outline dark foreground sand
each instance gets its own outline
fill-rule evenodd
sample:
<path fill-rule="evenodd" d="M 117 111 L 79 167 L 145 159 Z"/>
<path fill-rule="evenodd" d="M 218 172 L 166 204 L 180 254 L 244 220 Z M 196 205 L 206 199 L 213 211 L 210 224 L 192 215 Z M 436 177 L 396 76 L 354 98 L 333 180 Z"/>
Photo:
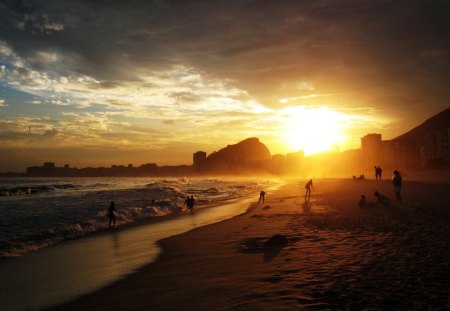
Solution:
<path fill-rule="evenodd" d="M 317 180 L 310 204 L 305 203 L 303 196 L 304 181 L 294 181 L 266 197 L 266 202 L 257 206 L 247 214 L 161 241 L 164 252 L 157 262 L 113 285 L 52 310 L 450 310 L 450 183 L 405 182 L 403 191 L 404 205 L 390 207 L 374 206 L 361 209 L 356 205 L 360 195 L 365 194 L 372 201 L 374 189 L 394 198 L 390 181 Z M 269 238 L 278 233 L 287 238 L 287 244 L 266 245 Z"/>

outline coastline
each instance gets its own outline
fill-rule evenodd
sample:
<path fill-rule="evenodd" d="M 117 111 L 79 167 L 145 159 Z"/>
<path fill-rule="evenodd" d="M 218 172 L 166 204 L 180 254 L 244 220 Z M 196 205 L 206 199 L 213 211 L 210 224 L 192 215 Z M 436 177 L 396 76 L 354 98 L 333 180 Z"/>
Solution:
<path fill-rule="evenodd" d="M 164 250 L 155 263 L 145 266 L 137 272 L 111 285 L 49 310 L 123 310 L 127 309 L 188 310 L 211 309 L 215 310 L 330 309 L 444 309 L 449 307 L 449 278 L 450 220 L 447 215 L 448 183 L 407 182 L 404 188 L 405 204 L 401 206 L 358 208 L 356 204 L 362 192 L 370 198 L 375 189 L 392 197 L 390 181 L 319 180 L 315 185 L 316 189 L 309 204 L 302 199 L 303 183 L 291 182 L 266 196 L 266 202 L 242 215 L 159 241 Z M 287 237 L 288 245 L 267 248 L 265 244 L 275 233 Z"/>
<path fill-rule="evenodd" d="M 82 237 L 77 238 L 30 253 L 25 256 L 5 259 L 0 266 L 0 271 L 6 284 L 0 290 L 2 294 L 2 309 L 9 310 L 37 310 L 71 300 L 79 296 L 104 287 L 138 270 L 143 266 L 153 262 L 161 253 L 157 241 L 166 237 L 183 233 L 197 227 L 241 214 L 248 210 L 250 202 L 255 200 L 254 196 L 247 196 L 240 199 L 216 204 L 198 209 L 192 214 L 183 213 L 155 219 L 151 218 L 121 226 L 111 230 L 104 230 Z M 21 297 L 27 297 L 26 301 L 21 301 Z"/>
<path fill-rule="evenodd" d="M 246 180 L 241 184 L 240 180 L 212 179 L 195 180 L 189 181 L 183 178 L 179 178 L 171 180 L 147 180 L 146 178 L 116 179 L 77 178 L 76 180 L 68 179 L 52 180 L 35 180 L 28 185 L 19 180 L 14 180 L 4 185 L 5 189 L 17 187 L 32 187 L 32 195 L 17 195 L 1 198 L 0 210 L 5 217 L 4 221 L 7 225 L 5 233 L 2 237 L 0 256 L 0 262 L 4 259 L 15 258 L 61 243 L 105 231 L 108 227 L 108 218 L 104 215 L 106 211 L 105 203 L 114 200 L 118 206 L 119 213 L 115 215 L 118 225 L 117 229 L 132 225 L 149 223 L 160 221 L 178 214 L 182 215 L 187 212 L 183 205 L 185 193 L 192 191 L 197 200 L 196 210 L 234 203 L 235 201 L 250 195 L 262 186 L 261 180 Z M 17 222 L 14 217 L 22 217 L 23 213 L 28 217 L 22 222 Z M 66 204 L 65 200 L 70 200 L 70 204 Z"/>

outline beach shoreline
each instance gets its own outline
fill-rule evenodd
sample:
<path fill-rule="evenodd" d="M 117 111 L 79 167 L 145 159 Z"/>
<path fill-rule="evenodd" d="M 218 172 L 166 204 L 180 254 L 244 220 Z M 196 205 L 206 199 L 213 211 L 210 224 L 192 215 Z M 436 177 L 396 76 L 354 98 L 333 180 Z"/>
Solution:
<path fill-rule="evenodd" d="M 194 209 L 194 213 L 184 213 L 156 219 L 148 219 L 118 227 L 114 229 L 101 231 L 82 237 L 66 241 L 20 257 L 5 259 L 0 266 L 0 273 L 6 282 L 0 289 L 1 294 L 0 306 L 6 310 L 37 310 L 68 301 L 85 294 L 104 287 L 138 271 L 143 266 L 153 262 L 160 255 L 161 251 L 157 241 L 169 236 L 178 235 L 209 223 L 223 220 L 248 211 L 251 202 L 255 200 L 254 195 L 242 197 L 238 200 L 231 200 L 206 207 Z M 23 301 L 18 297 L 29 297 Z"/>
<path fill-rule="evenodd" d="M 270 186 L 257 180 L 251 181 L 227 180 L 201 179 L 190 182 L 182 178 L 171 180 L 155 180 L 151 182 L 142 178 L 127 180 L 105 179 L 101 182 L 95 178 L 79 178 L 74 181 L 67 179 L 51 180 L 35 179 L 30 187 L 38 189 L 54 189 L 47 192 L 29 196 L 18 196 L 1 198 L 0 210 L 4 216 L 3 220 L 6 225 L 0 244 L 0 260 L 7 258 L 15 258 L 71 240 L 105 231 L 108 227 L 108 219 L 106 212 L 110 201 L 115 201 L 118 212 L 116 216 L 117 228 L 121 228 L 156 222 L 177 215 L 182 215 L 189 211 L 183 204 L 186 193 L 194 194 L 196 198 L 196 210 L 234 203 L 239 199 L 255 195 L 260 186 Z M 8 183 L 9 188 L 23 186 L 20 181 L 14 180 Z M 56 190 L 60 185 L 64 185 L 63 190 Z M 25 221 L 18 222 L 17 218 L 25 218 Z M 269 184 L 276 185 L 279 181 L 275 181 Z M 69 205 L 64 201 L 67 197 Z"/>
<path fill-rule="evenodd" d="M 292 181 L 266 197 L 266 202 L 244 214 L 221 222 L 195 229 L 183 234 L 164 239 L 158 242 L 164 250 L 153 264 L 147 265 L 135 273 L 107 287 L 86 295 L 72 302 L 55 307 L 49 310 L 122 310 L 126 309 L 179 310 L 211 309 L 216 310 L 290 310 L 295 309 L 318 310 L 327 309 L 420 310 L 424 309 L 443 310 L 449 307 L 449 277 L 450 221 L 447 208 L 448 196 L 445 191 L 449 183 L 408 182 L 404 187 L 404 205 L 385 207 L 376 205 L 362 209 L 356 206 L 362 192 L 372 201 L 372 192 L 377 190 L 393 198 L 391 181 L 317 180 L 311 201 L 305 202 L 303 196 L 303 181 Z M 267 242 L 276 234 L 287 238 L 287 244 L 268 247 Z"/>

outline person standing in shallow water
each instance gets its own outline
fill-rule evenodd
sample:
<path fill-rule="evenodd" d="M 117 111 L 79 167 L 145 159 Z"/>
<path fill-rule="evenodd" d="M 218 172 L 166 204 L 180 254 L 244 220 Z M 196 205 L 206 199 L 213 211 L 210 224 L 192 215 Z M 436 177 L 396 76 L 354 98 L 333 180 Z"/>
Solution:
<path fill-rule="evenodd" d="M 189 201 L 189 207 L 191 212 L 193 211 L 195 203 L 195 200 L 192 194 Z"/>
<path fill-rule="evenodd" d="M 188 195 L 184 203 L 184 204 L 189 210 L 190 212 L 191 208 L 191 200 L 189 196 Z"/>
<path fill-rule="evenodd" d="M 110 206 L 107 213 L 107 216 L 109 216 L 109 228 L 111 228 L 111 224 L 113 223 L 113 227 L 115 227 L 116 223 L 115 217 L 115 213 L 117 213 L 117 210 L 115 209 L 115 205 L 114 201 L 111 201 Z"/>
<path fill-rule="evenodd" d="M 402 203 L 401 192 L 402 182 L 402 178 L 398 170 L 394 170 L 393 175 L 394 173 L 393 180 L 393 185 L 396 197 L 396 202 L 400 204 Z"/>

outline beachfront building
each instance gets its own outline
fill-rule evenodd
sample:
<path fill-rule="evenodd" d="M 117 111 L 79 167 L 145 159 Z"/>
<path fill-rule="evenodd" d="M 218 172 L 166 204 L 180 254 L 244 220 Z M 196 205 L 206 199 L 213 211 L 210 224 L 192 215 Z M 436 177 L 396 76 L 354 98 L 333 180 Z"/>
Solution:
<path fill-rule="evenodd" d="M 377 165 L 384 165 L 384 150 L 382 140 L 382 134 L 370 133 L 372 134 L 368 134 L 361 138 L 361 147 L 362 163 L 365 169 L 370 169 Z"/>
<path fill-rule="evenodd" d="M 424 144 L 421 150 L 421 160 L 422 165 L 426 166 L 431 165 L 450 164 L 450 144 L 449 146 L 450 138 L 450 128 L 445 130 L 438 130 L 429 132 L 426 136 Z"/>

